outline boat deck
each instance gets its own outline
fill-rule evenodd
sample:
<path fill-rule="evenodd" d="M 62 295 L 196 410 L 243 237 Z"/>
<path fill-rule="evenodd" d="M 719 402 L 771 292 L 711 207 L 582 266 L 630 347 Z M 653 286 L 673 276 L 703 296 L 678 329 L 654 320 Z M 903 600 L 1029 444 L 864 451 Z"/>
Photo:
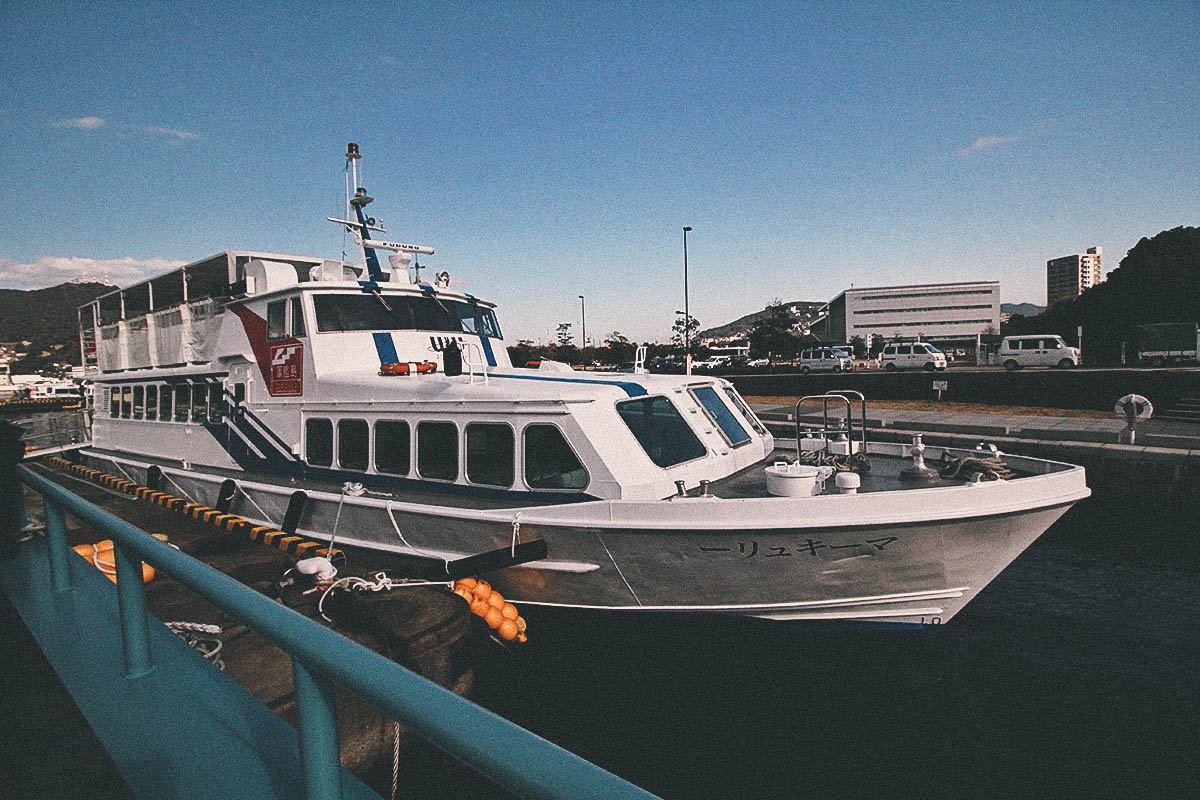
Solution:
<path fill-rule="evenodd" d="M 914 481 L 901 479 L 901 471 L 911 465 L 911 459 L 872 452 L 869 456 L 870 470 L 864 474 L 860 474 L 861 482 L 858 492 L 863 493 L 962 485 L 965 481 L 961 479 L 948 479 L 939 477 L 929 480 Z M 795 448 L 776 448 L 764 462 L 759 462 L 710 484 L 709 493 L 721 498 L 728 499 L 760 498 L 768 495 L 764 467 L 779 461 L 794 461 L 796 456 Z M 936 469 L 942 465 L 937 459 L 927 460 L 927 466 Z M 832 479 L 826 485 L 832 489 Z"/>

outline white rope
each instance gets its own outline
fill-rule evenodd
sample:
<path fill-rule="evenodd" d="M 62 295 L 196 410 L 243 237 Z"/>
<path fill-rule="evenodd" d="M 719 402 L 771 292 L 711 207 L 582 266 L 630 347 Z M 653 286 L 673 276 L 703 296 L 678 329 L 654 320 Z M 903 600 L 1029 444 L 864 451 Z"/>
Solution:
<path fill-rule="evenodd" d="M 408 548 L 429 558 L 442 561 L 447 575 L 449 574 L 449 560 L 433 553 L 411 545 L 405 538 L 394 516 L 390 501 L 387 501 L 386 508 L 393 527 L 400 541 Z"/>
<path fill-rule="evenodd" d="M 318 612 L 327 622 L 335 622 L 324 614 L 323 605 L 327 597 L 336 590 L 369 591 L 373 592 L 388 591 L 393 589 L 426 586 L 448 586 L 448 581 L 431 581 L 390 578 L 386 573 L 381 571 L 373 575 L 370 579 L 357 576 L 347 576 L 339 579 L 330 584 L 325 590 L 318 601 Z"/>
<path fill-rule="evenodd" d="M 224 631 L 219 625 L 180 621 L 164 622 L 167 628 L 180 637 L 189 645 L 220 670 L 224 672 L 225 664 L 220 655 L 224 643 L 217 637 Z M 208 634 L 203 636 L 198 634 Z"/>
<path fill-rule="evenodd" d="M 518 512 L 512 522 L 512 532 L 511 555 L 515 560 L 515 548 L 520 540 L 520 518 L 521 512 Z"/>
<path fill-rule="evenodd" d="M 392 772 L 391 800 L 396 800 L 398 790 L 399 770 L 400 740 L 400 727 L 398 723 L 393 721 L 394 736 L 393 749 Z"/>

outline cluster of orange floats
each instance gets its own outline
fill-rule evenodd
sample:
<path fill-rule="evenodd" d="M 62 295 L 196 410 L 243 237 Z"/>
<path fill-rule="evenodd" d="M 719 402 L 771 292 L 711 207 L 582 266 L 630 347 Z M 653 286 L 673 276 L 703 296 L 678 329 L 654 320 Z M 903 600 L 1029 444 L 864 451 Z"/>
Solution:
<path fill-rule="evenodd" d="M 455 582 L 454 592 L 468 602 L 473 613 L 482 618 L 503 640 L 523 643 L 527 641 L 525 620 L 520 616 L 515 606 L 508 602 L 485 581 L 472 578 L 463 578 Z"/>
<path fill-rule="evenodd" d="M 113 582 L 117 581 L 113 540 L 106 539 L 94 544 L 85 544 L 75 545 L 72 549 L 95 567 Z M 150 583 L 155 577 L 155 570 L 150 564 L 142 563 L 142 573 L 143 583 Z M 153 534 L 154 538 L 166 542 L 168 538 L 165 534 Z"/>

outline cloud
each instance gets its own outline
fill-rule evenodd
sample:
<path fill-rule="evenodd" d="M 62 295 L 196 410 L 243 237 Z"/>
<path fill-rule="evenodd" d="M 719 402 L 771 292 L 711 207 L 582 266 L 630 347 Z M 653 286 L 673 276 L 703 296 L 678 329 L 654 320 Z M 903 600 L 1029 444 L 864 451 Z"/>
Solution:
<path fill-rule="evenodd" d="M 143 129 L 150 134 L 172 137 L 179 141 L 186 141 L 200 139 L 199 134 L 188 131 L 167 128 L 156 126 L 147 126 Z"/>
<path fill-rule="evenodd" d="M 1002 144 L 1012 143 L 1020 140 L 1020 136 L 1011 136 L 993 135 L 978 138 L 967 147 L 960 151 L 960 154 L 967 155 L 988 150 Z"/>
<path fill-rule="evenodd" d="M 105 120 L 101 118 L 93 116 L 88 116 L 84 117 L 72 118 L 53 123 L 53 127 L 64 128 L 73 128 L 85 130 L 94 130 L 105 126 Z"/>
<path fill-rule="evenodd" d="M 100 259 L 84 257 L 64 257 L 42 256 L 32 262 L 21 263 L 8 258 L 0 257 L 0 285 L 12 288 L 42 288 L 73 280 L 84 280 L 122 285 L 133 283 L 158 273 L 182 266 L 186 262 L 162 258 L 138 259 L 128 257 L 109 259 Z"/>

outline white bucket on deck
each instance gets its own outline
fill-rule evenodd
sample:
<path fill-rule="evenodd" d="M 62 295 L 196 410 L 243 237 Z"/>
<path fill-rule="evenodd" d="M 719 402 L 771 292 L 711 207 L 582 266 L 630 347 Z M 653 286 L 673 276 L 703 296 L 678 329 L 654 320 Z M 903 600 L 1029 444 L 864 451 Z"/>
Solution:
<path fill-rule="evenodd" d="M 796 463 L 777 462 L 765 468 L 767 490 L 771 495 L 788 497 L 811 496 L 820 493 L 822 487 L 817 481 L 819 471 L 817 467 Z"/>

